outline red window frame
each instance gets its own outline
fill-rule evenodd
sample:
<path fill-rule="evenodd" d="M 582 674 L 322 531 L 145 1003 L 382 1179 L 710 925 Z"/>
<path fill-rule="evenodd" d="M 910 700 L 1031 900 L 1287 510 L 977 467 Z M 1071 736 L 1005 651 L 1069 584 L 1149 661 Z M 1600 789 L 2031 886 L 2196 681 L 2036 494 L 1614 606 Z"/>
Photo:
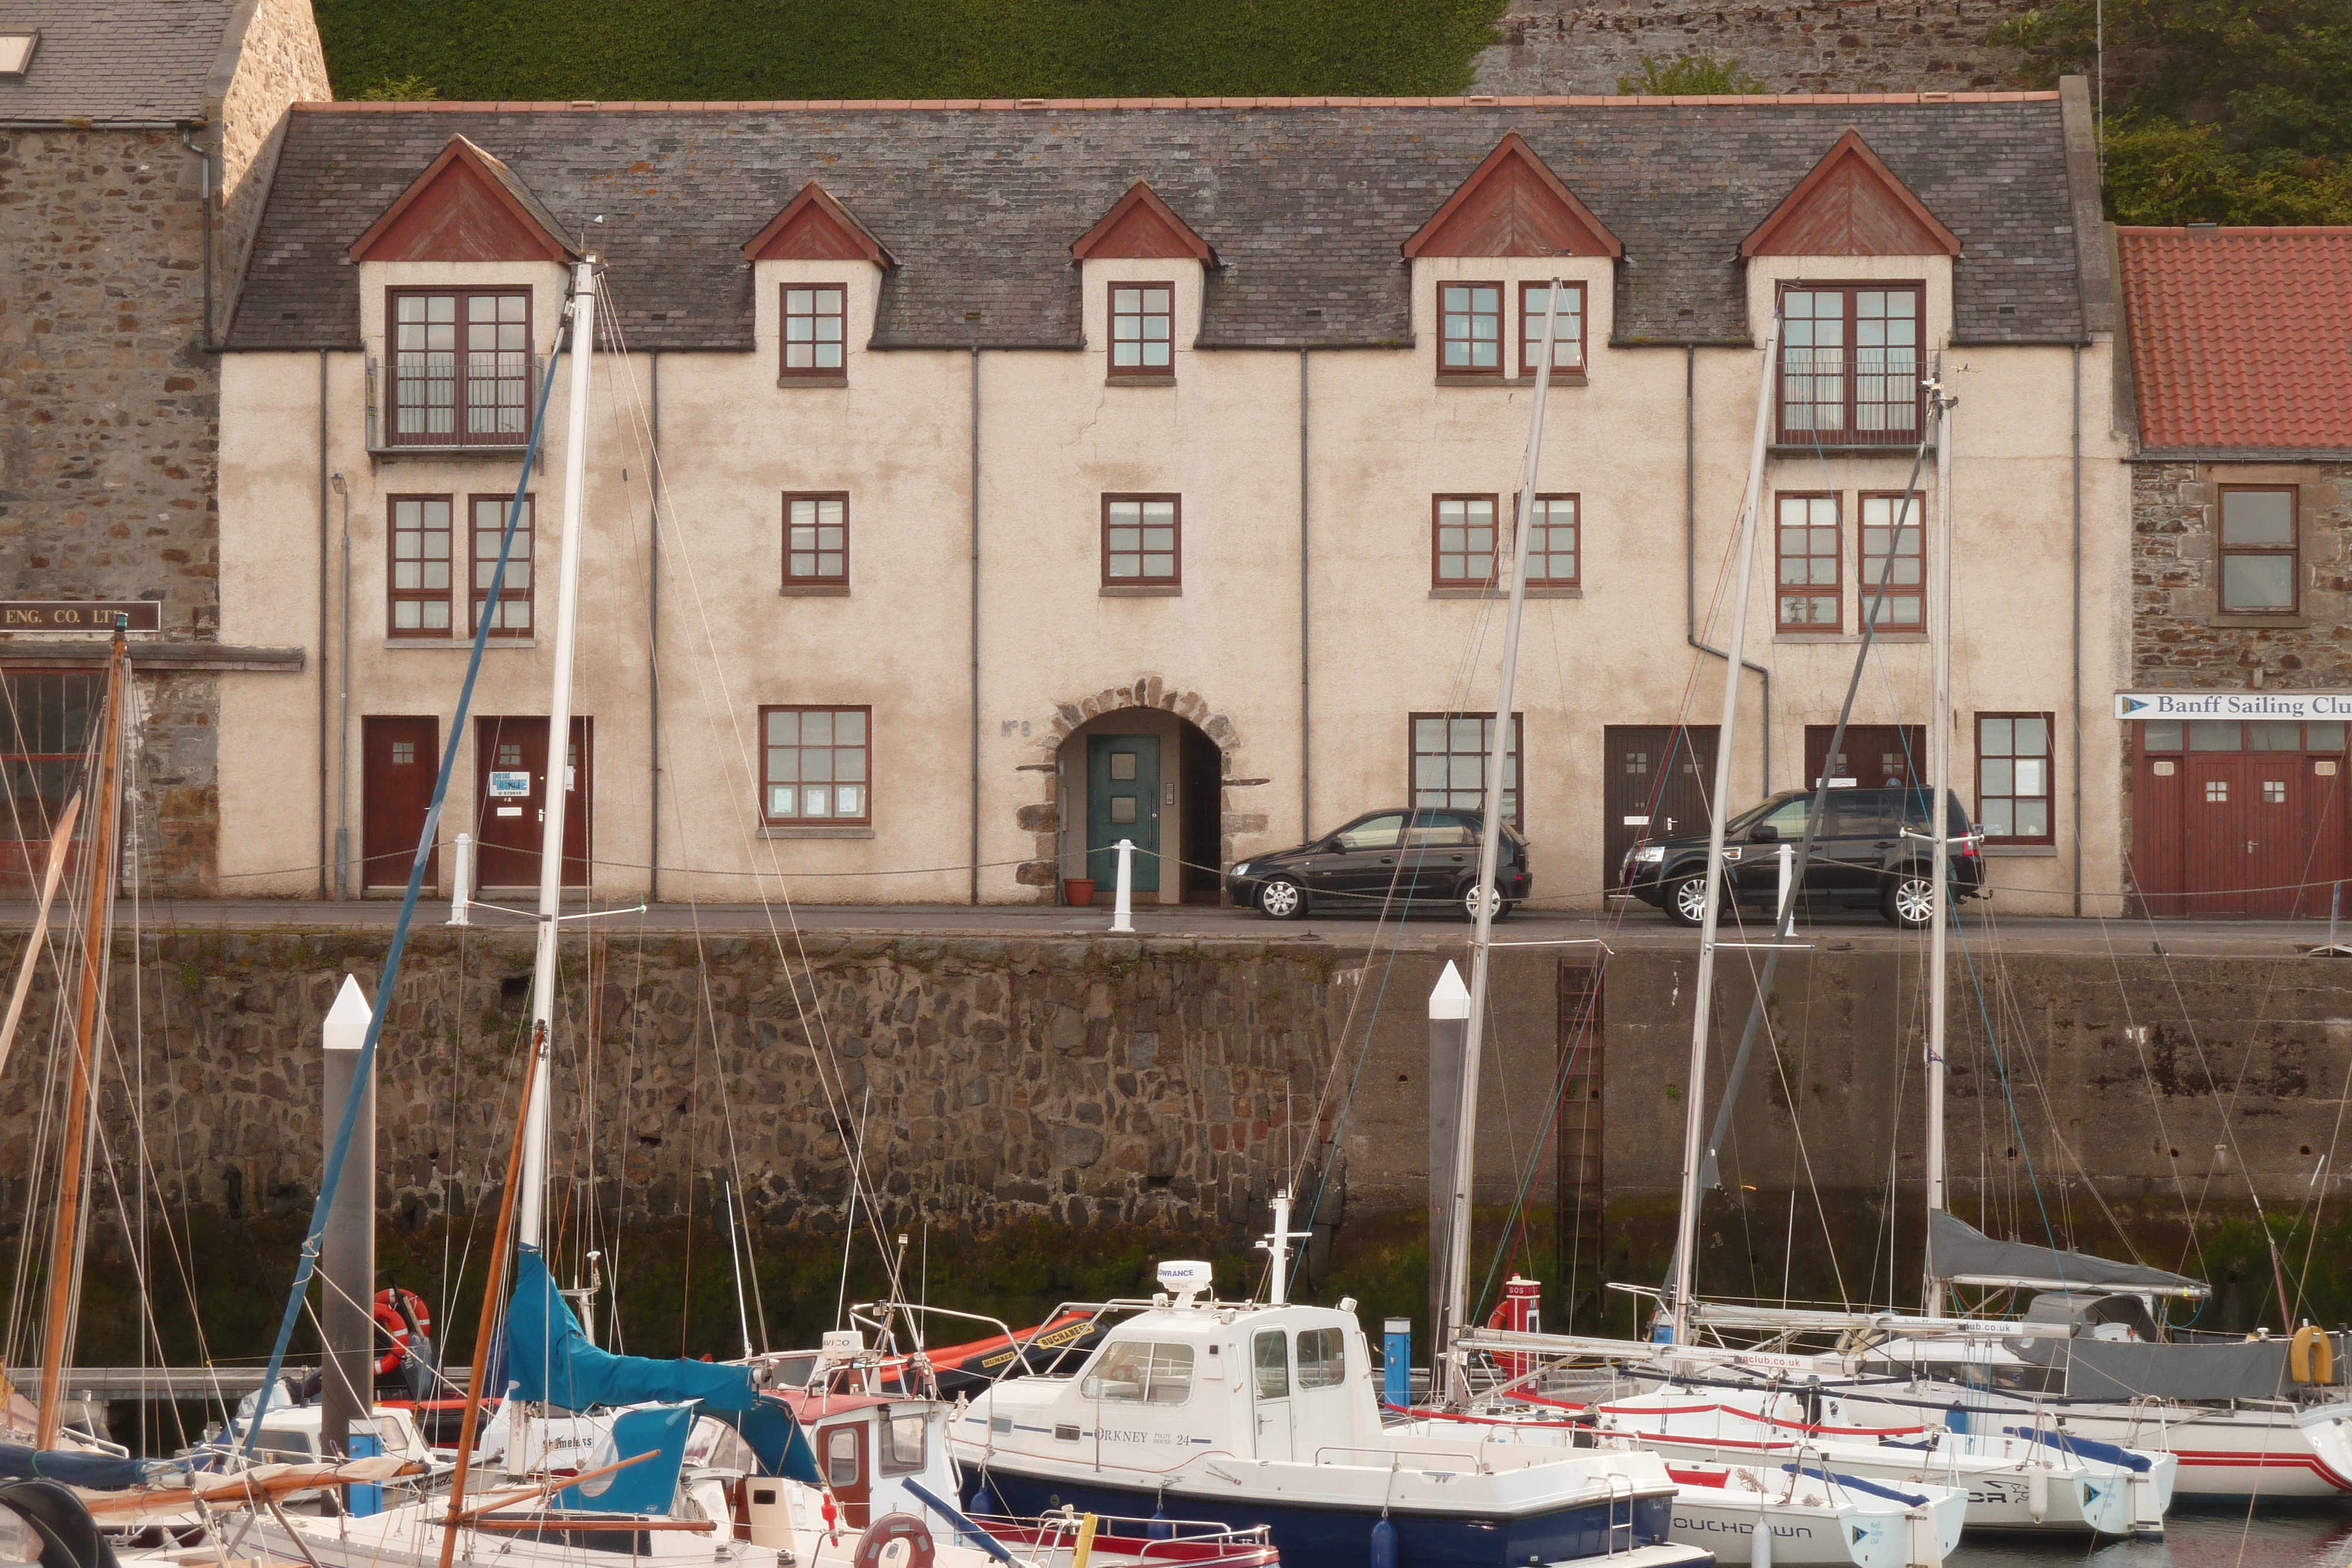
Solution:
<path fill-rule="evenodd" d="M 1101 581 L 1104 588 L 1181 588 L 1181 495 L 1166 493 L 1105 493 L 1101 497 Z M 1147 530 L 1160 527 L 1143 507 L 1162 502 L 1171 509 L 1166 525 L 1171 530 L 1169 549 L 1152 549 Z M 1166 575 L 1146 573 L 1143 569 L 1150 558 L 1164 555 L 1170 559 L 1171 570 Z M 1114 529 L 1139 529 L 1133 547 L 1114 549 Z M 1136 557 L 1137 572 L 1125 575 L 1114 575 L 1115 559 L 1121 556 Z M 1139 507 L 1134 521 L 1114 520 L 1114 508 L 1132 503 Z M 1129 542 L 1122 538 L 1117 541 L 1123 547 Z"/>
<path fill-rule="evenodd" d="M 520 446 L 528 443 L 532 366 L 531 290 L 510 287 L 407 287 L 386 289 L 385 350 L 387 383 L 383 437 L 386 446 Z M 413 389 L 421 391 L 419 425 L 429 426 L 439 409 L 448 410 L 448 430 L 403 429 L 405 400 Z M 425 320 L 403 321 L 403 302 L 425 301 Z M 431 320 L 433 300 L 450 301 L 448 321 Z M 432 328 L 448 327 L 448 345 L 435 349 Z M 504 428 L 474 429 L 478 414 Z M 520 300 L 519 319 L 509 319 L 504 305 Z M 489 306 L 488 320 L 476 320 L 477 307 Z M 435 388 L 446 389 L 445 401 L 434 401 Z M 475 341 L 481 331 L 490 335 L 487 345 Z M 410 328 L 422 340 L 409 347 Z"/>
<path fill-rule="evenodd" d="M 782 498 L 782 570 L 785 587 L 848 586 L 849 497 L 846 491 L 784 492 Z M 837 505 L 840 510 L 835 521 L 824 521 L 823 508 L 828 503 Z M 813 515 L 806 524 L 798 520 L 796 507 L 809 507 Z M 802 538 L 803 528 L 813 537 Z"/>
<path fill-rule="evenodd" d="M 2214 509 L 2214 536 L 2217 556 L 2214 606 L 2218 614 L 2294 615 L 2300 613 L 2302 577 L 2300 567 L 2300 486 L 2295 485 L 2226 485 L 2218 486 Z M 2229 497 L 2238 494 L 2282 494 L 2288 496 L 2288 542 L 2283 546 L 2272 543 L 2231 544 L 2229 538 Z M 2284 607 L 2234 604 L 2230 601 L 2229 574 L 2231 559 L 2247 558 L 2284 558 L 2289 570 L 2289 603 Z"/>
<path fill-rule="evenodd" d="M 2055 839 L 2056 802 L 2054 770 L 2056 732 L 2053 714 L 2046 712 L 1980 712 L 1975 715 L 1977 821 L 1988 844 L 2053 844 Z M 2012 828 L 2016 802 L 2038 800 L 2042 803 L 2044 831 L 2038 834 L 1995 832 L 1988 822 L 1985 803 L 1989 799 L 2011 802 Z M 2042 747 L 2039 751 L 2017 749 L 2014 727 L 2021 721 L 2041 725 Z M 2040 762 L 2040 790 L 2020 790 L 2015 788 L 2017 762 Z M 2011 726 L 2008 750 L 1988 750 L 1988 726 L 1998 722 Z M 2010 765 L 2009 790 L 1988 792 L 1987 784 L 1994 779 L 1987 763 Z"/>
<path fill-rule="evenodd" d="M 1882 551 L 1873 551 L 1873 532 L 1900 533 L 1900 539 L 1889 542 L 1910 545 L 1910 550 L 1895 550 L 1895 569 L 1885 585 L 1884 612 L 1879 622 L 1879 632 L 1924 632 L 1927 629 L 1926 608 L 1927 518 L 1925 492 L 1908 492 L 1912 505 L 1906 519 L 1901 505 L 1906 492 L 1864 491 L 1858 496 L 1857 538 L 1857 626 L 1867 630 L 1872 604 L 1878 600 Z M 1885 522 L 1872 523 L 1872 502 L 1887 503 Z"/>
<path fill-rule="evenodd" d="M 1538 511 L 1530 518 L 1528 559 L 1532 564 L 1525 580 L 1529 589 L 1562 589 L 1580 587 L 1581 542 L 1580 532 L 1580 497 L 1573 493 L 1540 493 L 1533 499 Z M 1568 568 L 1564 576 L 1557 570 L 1564 555 Z M 1555 514 L 1564 505 L 1566 515 L 1564 522 Z M 1535 570 L 1533 563 L 1541 563 L 1541 570 Z"/>
<path fill-rule="evenodd" d="M 1437 345 L 1437 374 L 1447 377 L 1501 378 L 1505 372 L 1505 308 L 1507 295 L 1504 284 L 1498 280 L 1439 280 L 1436 284 L 1436 301 L 1439 329 Z M 1475 295 L 1464 309 L 1449 308 L 1449 296 L 1454 290 L 1492 290 L 1492 312 L 1476 309 Z M 1468 356 L 1475 359 L 1476 344 L 1490 344 L 1493 362 L 1486 366 L 1449 362 L 1455 343 L 1465 345 Z M 1477 334 L 1477 321 L 1491 316 L 1493 331 L 1484 339 Z M 1465 330 L 1457 336 L 1454 329 L 1457 319 L 1465 324 Z"/>
<path fill-rule="evenodd" d="M 1573 310 L 1563 308 L 1560 314 L 1560 331 L 1555 340 L 1553 374 L 1555 383 L 1582 380 L 1587 372 L 1586 286 L 1580 280 L 1562 281 L 1563 304 L 1573 298 Z M 1549 290 L 1549 282 L 1521 282 L 1518 290 L 1520 332 L 1519 375 L 1530 379 L 1537 373 L 1536 357 L 1540 350 L 1544 307 L 1529 305 L 1531 294 Z M 1563 350 L 1573 356 L 1570 363 L 1560 362 Z"/>
<path fill-rule="evenodd" d="M 763 823 L 770 826 L 870 826 L 873 820 L 874 739 L 870 705 L 763 705 L 759 708 L 761 768 L 759 807 Z M 858 724 L 857 739 L 838 740 L 835 726 L 828 726 L 826 739 L 803 740 L 804 729 L 785 744 L 776 744 L 778 733 L 771 716 L 824 715 L 835 721 L 854 716 Z M 838 804 L 837 789 L 845 783 L 860 789 L 860 810 L 854 813 L 830 809 Z M 814 815 L 805 810 L 807 790 L 812 784 L 827 790 L 827 811 Z M 824 779 L 805 779 L 812 753 L 826 752 Z M 838 776 L 852 751 L 858 778 L 845 780 Z M 779 790 L 790 790 L 792 810 L 779 811 Z M 790 779 L 780 776 L 784 770 L 793 774 Z M 782 756 L 792 752 L 789 764 Z"/>
<path fill-rule="evenodd" d="M 1108 353 L 1108 371 L 1112 377 L 1163 379 L 1173 375 L 1173 283 L 1167 281 L 1125 281 L 1108 284 L 1107 305 L 1109 339 Z M 1133 292 L 1139 296 L 1134 309 L 1121 310 L 1121 293 Z M 1121 364 L 1121 350 L 1129 348 L 1136 350 L 1136 363 Z M 1122 322 L 1134 322 L 1135 336 L 1121 337 Z M 1148 362 L 1154 347 L 1161 353 L 1161 363 Z M 1152 291 L 1161 296 L 1160 308 L 1150 308 Z M 1160 325 L 1160 336 L 1151 336 L 1153 323 Z"/>
<path fill-rule="evenodd" d="M 846 285 L 839 283 L 786 282 L 780 285 L 779 302 L 780 376 L 786 378 L 835 381 L 846 378 Z M 794 320 L 808 322 L 808 335 L 796 342 L 793 335 Z M 793 362 L 795 347 L 805 347 L 809 364 L 795 366 Z M 793 308 L 794 294 L 809 294 L 808 309 L 795 311 Z M 823 364 L 828 350 L 836 363 Z M 829 338 L 824 335 L 828 323 L 834 334 Z"/>
<path fill-rule="evenodd" d="M 1776 628 L 1780 633 L 1797 635 L 1832 635 L 1843 632 L 1843 518 L 1841 492 L 1776 492 L 1774 511 Z M 1815 609 L 1823 599 L 1832 606 L 1832 618 L 1825 622 L 1804 613 L 1791 619 L 1791 606 L 1801 603 Z M 1793 524 L 1789 520 L 1789 504 L 1804 503 L 1804 515 Z M 1792 560 L 1805 562 L 1805 574 L 1793 582 L 1789 576 Z M 1824 526 L 1816 508 L 1824 502 L 1829 508 L 1829 521 Z M 1831 575 L 1825 583 L 1819 575 L 1824 562 Z M 1831 536 L 1826 543 L 1813 536 L 1826 530 Z M 1804 537 L 1793 540 L 1799 549 L 1790 549 L 1792 531 Z"/>
<path fill-rule="evenodd" d="M 1779 290 L 1782 337 L 1775 394 L 1778 439 L 1781 444 L 1835 446 L 1910 446 L 1919 442 L 1927 403 L 1921 380 L 1927 352 L 1923 282 L 1867 280 L 1853 282 L 1784 282 Z M 1817 342 L 1825 318 L 1805 308 L 1821 298 L 1841 300 L 1835 344 Z M 1898 298 L 1909 300 L 1908 317 L 1885 310 L 1888 302 Z M 1903 335 L 1891 324 L 1908 320 L 1908 345 L 1887 340 Z M 1909 384 L 1908 404 L 1889 394 L 1906 380 Z M 1907 407 L 1907 423 L 1890 423 L 1890 411 Z M 1879 296 L 1877 313 L 1865 315 L 1866 297 Z M 1907 363 L 1887 352 L 1908 348 Z"/>
<path fill-rule="evenodd" d="M 499 612 L 488 633 L 492 639 L 531 639 L 536 633 L 534 588 L 535 495 L 524 495 L 514 546 L 500 589 Z M 491 579 L 495 573 L 511 495 L 469 496 L 468 501 L 471 570 L 468 636 L 478 629 Z M 516 606 L 521 607 L 519 620 L 512 612 Z"/>
<path fill-rule="evenodd" d="M 1431 583 L 1433 590 L 1491 590 L 1496 585 L 1503 523 L 1499 497 L 1494 494 L 1469 493 L 1438 494 L 1432 497 Z M 1486 558 L 1488 570 L 1483 577 L 1466 575 L 1468 562 L 1482 554 Z M 1487 532 L 1487 548 L 1483 550 L 1474 548 L 1470 534 L 1483 526 Z M 1466 572 L 1449 576 L 1444 570 L 1448 558 L 1462 559 Z M 1486 522 L 1475 521 L 1470 508 L 1481 503 L 1486 507 Z M 1454 520 L 1448 521 L 1448 505 L 1461 508 Z M 1457 530 L 1463 537 L 1449 539 L 1449 530 Z"/>
<path fill-rule="evenodd" d="M 454 582 L 457 567 L 454 498 L 451 495 L 397 494 L 387 497 L 387 634 L 391 639 L 448 640 L 453 634 Z M 419 605 L 416 626 L 401 626 L 401 605 Z M 418 507 L 415 525 L 404 530 L 401 508 L 412 505 Z M 417 534 L 416 549 L 405 558 L 402 552 L 403 532 Z M 438 504 L 442 517 L 438 529 L 429 527 L 429 507 Z M 439 557 L 431 554 L 432 535 L 442 535 Z M 436 558 L 442 582 L 436 587 L 431 584 Z M 430 625 L 432 607 L 439 607 L 440 625 Z M 415 568 L 403 582 L 404 562 Z"/>

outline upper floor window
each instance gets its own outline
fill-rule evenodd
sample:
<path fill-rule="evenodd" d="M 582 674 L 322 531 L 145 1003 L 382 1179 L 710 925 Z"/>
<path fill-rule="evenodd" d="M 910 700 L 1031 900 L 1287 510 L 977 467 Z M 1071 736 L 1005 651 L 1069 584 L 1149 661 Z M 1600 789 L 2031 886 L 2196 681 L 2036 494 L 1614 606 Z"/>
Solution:
<path fill-rule="evenodd" d="M 1879 605 L 1877 623 L 1881 631 L 1924 632 L 1924 496 L 1912 494 L 1864 494 L 1860 498 L 1860 623 L 1868 625 L 1874 603 Z"/>
<path fill-rule="evenodd" d="M 1780 439 L 1788 444 L 1906 445 L 1918 441 L 1925 407 L 1920 375 L 1923 289 L 1916 284 L 1895 285 L 1793 285 L 1781 293 L 1782 324 Z"/>
<path fill-rule="evenodd" d="M 1105 587 L 1175 587 L 1181 585 L 1181 497 L 1174 496 L 1106 495 L 1103 498 L 1102 582 Z"/>
<path fill-rule="evenodd" d="M 451 629 L 452 567 L 452 501 L 447 496 L 394 496 L 390 498 L 388 612 L 391 637 L 448 637 Z"/>
<path fill-rule="evenodd" d="M 1439 284 L 1441 374 L 1502 375 L 1502 285 L 1494 282 L 1450 283 Z"/>
<path fill-rule="evenodd" d="M 1572 588 L 1580 585 L 1580 498 L 1574 495 L 1539 495 L 1534 498 L 1527 556 L 1526 583 L 1528 588 Z"/>
<path fill-rule="evenodd" d="M 2299 559 L 2296 486 L 2223 486 L 2220 493 L 2220 589 L 2216 608 L 2223 612 L 2291 614 L 2299 607 Z"/>
<path fill-rule="evenodd" d="M 1110 285 L 1110 373 L 1115 376 L 1165 376 L 1172 373 L 1172 286 L 1164 283 L 1122 284 Z"/>
<path fill-rule="evenodd" d="M 1784 632 L 1833 633 L 1842 630 L 1841 518 L 1839 496 L 1780 494 L 1777 497 L 1778 629 Z"/>
<path fill-rule="evenodd" d="M 392 328 L 389 443 L 397 445 L 505 445 L 524 444 L 528 435 L 530 370 L 530 296 L 527 292 L 395 290 L 390 292 Z"/>
<path fill-rule="evenodd" d="M 871 821 L 870 779 L 871 771 L 870 708 L 789 706 L 762 707 L 762 815 L 769 824 L 862 825 Z"/>
<path fill-rule="evenodd" d="M 785 496 L 784 586 L 846 586 L 848 580 L 846 565 L 847 527 L 845 493 L 838 492 Z"/>
<path fill-rule="evenodd" d="M 1436 588 L 1476 588 L 1492 585 L 1496 575 L 1496 535 L 1497 497 L 1494 496 L 1440 496 L 1433 497 L 1433 586 Z"/>
<path fill-rule="evenodd" d="M 526 495 L 521 501 L 512 546 L 489 622 L 491 637 L 522 638 L 533 634 L 533 497 Z M 511 497 L 478 496 L 471 497 L 472 586 L 469 633 L 478 629 L 498 566 Z"/>
<path fill-rule="evenodd" d="M 782 288 L 782 374 L 789 377 L 838 378 L 845 374 L 845 287 L 841 285 L 786 285 Z"/>
<path fill-rule="evenodd" d="M 1552 363 L 1555 372 L 1581 372 L 1585 367 L 1584 314 L 1584 284 L 1562 283 L 1554 331 Z M 1543 339 L 1550 306 L 1550 285 L 1545 282 L 1520 286 L 1521 350 L 1519 359 L 1519 374 L 1532 378 L 1541 358 Z"/>

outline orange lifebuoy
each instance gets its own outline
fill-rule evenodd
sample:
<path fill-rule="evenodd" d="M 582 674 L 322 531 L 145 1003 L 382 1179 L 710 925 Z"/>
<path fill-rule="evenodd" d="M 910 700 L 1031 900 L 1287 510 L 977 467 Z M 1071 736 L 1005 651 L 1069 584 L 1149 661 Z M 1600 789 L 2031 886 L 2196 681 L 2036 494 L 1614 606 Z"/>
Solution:
<path fill-rule="evenodd" d="M 430 1314 L 423 1299 L 412 1291 L 389 1288 L 378 1291 L 373 1303 L 373 1316 L 377 1328 L 390 1338 L 390 1348 L 376 1359 L 374 1370 L 377 1375 L 389 1377 L 398 1374 L 407 1353 L 411 1338 L 410 1321 L 413 1317 L 417 1333 L 429 1334 L 431 1327 Z"/>
<path fill-rule="evenodd" d="M 2315 1325 L 2305 1324 L 2296 1332 L 2291 1343 L 2289 1354 L 2290 1375 L 2294 1382 L 2323 1386 L 2335 1383 L 2334 1343 L 2326 1333 Z"/>
<path fill-rule="evenodd" d="M 902 1512 L 891 1512 L 873 1521 L 861 1535 L 854 1555 L 854 1568 L 882 1568 L 887 1549 L 895 1542 L 905 1542 L 908 1551 L 895 1568 L 933 1568 L 935 1547 L 929 1529 L 919 1518 Z"/>

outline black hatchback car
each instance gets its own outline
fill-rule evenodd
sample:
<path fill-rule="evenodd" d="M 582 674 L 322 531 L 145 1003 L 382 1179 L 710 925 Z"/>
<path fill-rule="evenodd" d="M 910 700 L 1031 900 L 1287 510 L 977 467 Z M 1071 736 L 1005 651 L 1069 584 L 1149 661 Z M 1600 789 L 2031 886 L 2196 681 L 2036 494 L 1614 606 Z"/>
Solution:
<path fill-rule="evenodd" d="M 1275 919 L 1294 919 L 1319 905 L 1328 911 L 1360 909 L 1371 913 L 1406 904 L 1448 904 L 1475 917 L 1473 888 L 1476 879 L 1484 817 L 1478 810 L 1423 808 L 1391 808 L 1365 813 L 1320 841 L 1239 862 L 1225 874 L 1224 886 L 1234 905 L 1253 907 Z M 1499 919 L 1528 895 L 1532 882 L 1528 843 L 1514 826 L 1504 823 L 1496 877 Z"/>
<path fill-rule="evenodd" d="M 1832 789 L 1800 895 L 1808 900 L 1877 907 L 1888 921 L 1905 927 L 1922 928 L 1933 921 L 1932 842 L 1927 829 L 1929 791 L 1917 789 Z M 1771 912 L 1779 900 L 1780 845 L 1802 843 L 1814 794 L 1810 789 L 1778 793 L 1726 823 L 1726 888 L 1739 905 Z M 1620 887 L 1684 925 L 1698 925 L 1704 917 L 1707 837 L 1701 835 L 1636 843 L 1620 867 Z M 1948 794 L 1947 835 L 1953 839 L 1948 871 L 1957 898 L 1983 895 L 1983 863 L 1976 831 L 1958 799 Z"/>

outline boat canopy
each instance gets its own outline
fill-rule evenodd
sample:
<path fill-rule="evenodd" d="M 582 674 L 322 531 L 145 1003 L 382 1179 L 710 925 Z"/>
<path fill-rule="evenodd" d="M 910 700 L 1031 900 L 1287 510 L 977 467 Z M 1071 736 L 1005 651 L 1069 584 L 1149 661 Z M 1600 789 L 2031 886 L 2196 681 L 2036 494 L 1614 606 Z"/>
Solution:
<path fill-rule="evenodd" d="M 508 1376 L 520 1397 L 574 1410 L 657 1403 L 698 1403 L 715 1411 L 740 1413 L 755 1409 L 760 1400 L 750 1367 L 686 1359 L 654 1359 L 616 1354 L 596 1347 L 587 1338 L 537 1251 L 524 1250 L 519 1256 L 508 1323 Z"/>
<path fill-rule="evenodd" d="M 1928 1239 L 1930 1274 L 1953 1283 L 1972 1286 L 2070 1291 L 2094 1291 L 2143 1292 L 2155 1295 L 2202 1297 L 2210 1293 L 2205 1284 L 2180 1275 L 2141 1265 L 2116 1261 L 2076 1251 L 1990 1238 L 1947 1211 L 1930 1210 Z"/>

